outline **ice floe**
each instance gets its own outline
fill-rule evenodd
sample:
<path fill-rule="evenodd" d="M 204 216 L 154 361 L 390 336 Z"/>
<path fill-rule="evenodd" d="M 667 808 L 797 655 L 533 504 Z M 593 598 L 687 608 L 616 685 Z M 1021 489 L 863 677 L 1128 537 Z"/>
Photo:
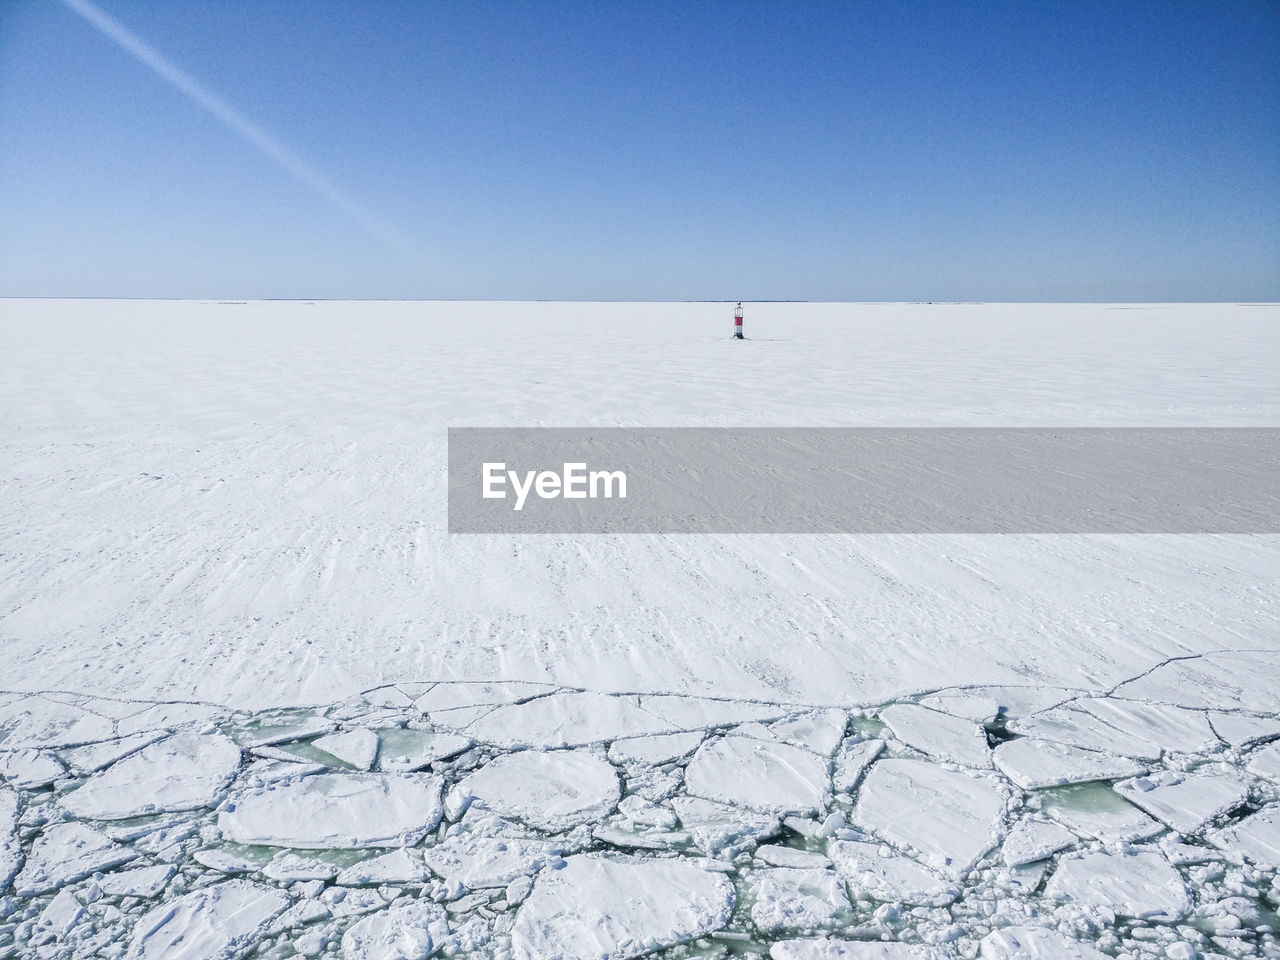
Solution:
<path fill-rule="evenodd" d="M 720 928 L 729 921 L 735 900 L 733 882 L 693 861 L 645 859 L 585 853 L 569 858 L 562 869 L 541 872 L 529 897 L 520 905 L 512 932 L 512 946 L 516 960 L 543 960 L 554 957 L 570 960 L 620 960 L 693 939 Z"/>
<path fill-rule="evenodd" d="M 1007 835 L 1001 847 L 1001 857 L 1007 866 L 1014 867 L 1046 858 L 1075 844 L 1077 837 L 1058 823 L 1038 818 L 1026 818 L 1017 822 Z"/>
<path fill-rule="evenodd" d="M 1233 769 L 1224 765 L 1215 765 L 1196 769 L 1189 773 L 1165 771 L 1116 783 L 1114 789 L 1156 819 L 1183 833 L 1193 833 L 1213 819 L 1240 805 L 1249 795 L 1249 782 Z"/>
<path fill-rule="evenodd" d="M 468 776 L 454 789 L 452 796 L 471 798 L 499 815 L 513 818 L 546 830 L 560 830 L 605 817 L 614 809 L 621 797 L 618 774 L 611 764 L 595 753 L 577 750 L 538 751 L 526 750 L 497 757 Z"/>
<path fill-rule="evenodd" d="M 343 960 L 425 960 L 447 938 L 449 930 L 445 911 L 431 902 L 416 900 L 411 902 L 395 903 L 385 911 L 360 919 L 348 929 L 342 939 Z"/>
<path fill-rule="evenodd" d="M 549 862 L 560 863 L 556 845 L 545 840 L 514 837 L 482 837 L 461 834 L 449 838 L 437 845 L 423 850 L 422 856 L 427 868 L 449 882 L 455 882 L 470 890 L 505 887 L 517 878 L 534 874 Z"/>
<path fill-rule="evenodd" d="M 1114 853 L 1096 851 L 1064 856 L 1046 888 L 1045 897 L 1096 908 L 1106 908 L 1117 916 L 1175 922 L 1191 910 L 1192 900 L 1184 880 L 1159 852 L 1141 851 Z"/>
<path fill-rule="evenodd" d="M 1030 737 L 1024 737 L 999 744 L 994 751 L 994 764 L 1018 786 L 1028 790 L 1086 782 L 1118 779 L 1144 773 L 1148 768 L 1126 758 L 1062 743 Z"/>
<path fill-rule="evenodd" d="M 123 819 L 149 813 L 186 810 L 211 804 L 217 799 L 237 772 L 241 759 L 240 749 L 223 734 L 178 733 L 151 744 L 111 766 L 62 799 L 62 805 L 75 816 L 86 819 L 109 820 Z"/>
<path fill-rule="evenodd" d="M 1215 833 L 1210 838 L 1215 845 L 1225 850 L 1240 854 L 1249 861 L 1260 866 L 1273 869 L 1280 869 L 1280 802 L 1273 802 L 1252 813 L 1238 822 Z"/>
<path fill-rule="evenodd" d="M 685 782 L 689 793 L 706 799 L 738 805 L 764 813 L 817 813 L 830 799 L 830 762 L 806 749 L 782 742 L 769 742 L 741 736 L 726 736 L 711 739 L 700 747 L 686 769 Z"/>
<path fill-rule="evenodd" d="M 847 921 L 851 912 L 851 906 L 843 884 L 832 871 L 812 868 L 774 867 L 754 871 L 748 881 L 753 901 L 750 911 L 751 921 L 756 929 L 764 934 L 785 931 L 811 932 L 836 926 Z"/>
<path fill-rule="evenodd" d="M 809 939 L 779 941 L 771 945 L 769 955 L 772 960 L 945 960 L 945 954 L 932 947 L 916 944 L 859 940 Z"/>
<path fill-rule="evenodd" d="M 135 926 L 127 957 L 131 960 L 157 960 L 180 957 L 223 960 L 242 955 L 252 946 L 255 934 L 288 905 L 289 898 L 281 891 L 242 880 L 229 880 L 182 895 L 172 902 L 159 905 L 140 919 Z"/>
<path fill-rule="evenodd" d="M 21 896 L 29 896 L 54 890 L 65 884 L 134 860 L 138 855 L 135 851 L 114 841 L 88 826 L 77 823 L 60 823 L 47 826 L 36 839 L 21 871 L 13 881 L 15 891 Z"/>
<path fill-rule="evenodd" d="M 896 854 L 885 846 L 868 842 L 836 840 L 829 844 L 828 853 L 840 874 L 847 880 L 849 892 L 856 897 L 865 897 L 884 902 L 896 902 L 921 906 L 943 906 L 955 900 L 960 894 L 960 888 L 913 859 Z"/>
<path fill-rule="evenodd" d="M 881 711 L 879 716 L 900 741 L 926 754 L 972 767 L 989 767 L 991 763 L 991 751 L 982 728 L 975 723 L 912 704 L 895 704 Z"/>
<path fill-rule="evenodd" d="M 329 734 L 312 741 L 313 745 L 355 769 L 367 771 L 373 767 L 379 752 L 380 744 L 378 735 L 370 730 L 360 728 Z"/>
<path fill-rule="evenodd" d="M 234 792 L 219 812 L 218 827 L 226 837 L 243 844 L 267 844 L 307 849 L 339 847 L 391 847 L 414 843 L 436 826 L 442 816 L 440 778 L 418 774 L 349 774 L 321 774 Z"/>
<path fill-rule="evenodd" d="M 981 941 L 981 960 L 1105 960 L 1105 955 L 1092 947 L 1069 939 L 1057 931 L 1041 928 L 1026 928 L 1010 927 L 992 932 Z"/>
<path fill-rule="evenodd" d="M 858 825 L 879 836 L 918 853 L 931 866 L 950 877 L 961 877 L 997 842 L 1005 798 L 992 782 L 916 760 L 891 759 L 875 762 L 859 790 L 853 818 Z"/>

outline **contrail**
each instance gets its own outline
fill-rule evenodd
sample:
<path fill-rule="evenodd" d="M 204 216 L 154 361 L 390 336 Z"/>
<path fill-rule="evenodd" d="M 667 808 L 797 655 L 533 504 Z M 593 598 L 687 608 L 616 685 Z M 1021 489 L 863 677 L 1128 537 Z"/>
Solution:
<path fill-rule="evenodd" d="M 428 261 L 431 255 L 419 242 L 378 217 L 262 128 L 181 69 L 94 4 L 88 0 L 61 0 L 62 3 L 218 120 L 229 129 L 257 148 L 308 187 L 408 259 L 418 261 Z"/>

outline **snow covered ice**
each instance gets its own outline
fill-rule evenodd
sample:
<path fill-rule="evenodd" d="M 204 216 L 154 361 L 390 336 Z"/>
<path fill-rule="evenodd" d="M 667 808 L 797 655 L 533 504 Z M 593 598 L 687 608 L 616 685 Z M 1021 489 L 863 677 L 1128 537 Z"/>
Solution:
<path fill-rule="evenodd" d="M 16 661 L 0 703 L 0 957 L 479 957 L 501 959 L 770 956 L 776 960 L 1280 957 L 1280 704 L 1275 537 L 448 537 L 443 528 L 444 426 L 465 423 L 684 425 L 732 425 L 1262 425 L 1280 417 L 1274 307 L 778 305 L 775 343 L 745 341 L 728 357 L 710 330 L 717 305 L 7 303 L 0 363 L 0 438 L 6 465 L 0 509 L 0 632 Z M 645 337 L 618 337 L 613 320 L 645 319 Z"/>

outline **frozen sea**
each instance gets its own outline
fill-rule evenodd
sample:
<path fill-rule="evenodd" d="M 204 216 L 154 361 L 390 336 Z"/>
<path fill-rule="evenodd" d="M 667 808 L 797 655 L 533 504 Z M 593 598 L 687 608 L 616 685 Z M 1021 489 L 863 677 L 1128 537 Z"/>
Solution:
<path fill-rule="evenodd" d="M 449 536 L 446 531 L 446 427 L 459 426 L 1280 426 L 1280 306 L 1238 304 L 747 304 L 745 342 L 730 340 L 732 304 L 89 301 L 5 300 L 0 308 L 0 633 L 11 664 L 0 684 L 0 958 L 473 957 L 522 960 L 768 956 L 775 960 L 1280 957 L 1280 536 Z"/>

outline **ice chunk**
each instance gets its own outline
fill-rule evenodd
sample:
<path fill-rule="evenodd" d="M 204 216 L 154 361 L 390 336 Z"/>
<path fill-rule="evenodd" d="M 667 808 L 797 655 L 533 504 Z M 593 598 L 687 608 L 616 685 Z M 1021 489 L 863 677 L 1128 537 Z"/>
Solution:
<path fill-rule="evenodd" d="M 17 831 L 20 806 L 18 795 L 11 789 L 0 786 L 0 895 L 4 894 L 8 887 L 9 883 L 17 872 L 21 863 L 21 846 Z"/>
<path fill-rule="evenodd" d="M 755 813 L 751 811 L 694 797 L 678 796 L 671 801 L 682 826 L 688 831 L 697 846 L 710 856 L 715 856 L 730 848 L 753 843 L 773 834 L 780 828 L 779 817 Z"/>
<path fill-rule="evenodd" d="M 940 768 L 935 764 L 915 760 L 891 759 L 875 763 L 859 791 L 853 818 L 858 825 L 890 841 L 920 853 L 927 864 L 955 879 L 964 875 L 996 842 L 1004 801 L 1001 793 L 990 781 Z"/>
<path fill-rule="evenodd" d="M 1146 740 L 1132 736 L 1110 726 L 1092 714 L 1068 704 L 1050 709 L 1009 723 L 1008 730 L 1013 733 L 1040 741 L 1133 758 L 1153 760 L 1159 758 L 1163 752 L 1160 747 Z"/>
<path fill-rule="evenodd" d="M 272 917 L 284 910 L 290 899 L 281 891 L 241 880 L 227 880 L 186 894 L 175 900 L 162 903 L 137 921 L 127 956 L 131 960 L 156 960 L 181 957 L 199 958 L 203 960 L 225 960 L 242 955 L 255 943 L 257 935 Z"/>
<path fill-rule="evenodd" d="M 587 692 L 553 694 L 525 702 L 498 707 L 466 726 L 466 732 L 478 740 L 509 748 L 517 747 L 552 748 L 588 745 L 645 734 L 673 732 L 683 728 L 640 706 L 638 698 Z"/>
<path fill-rule="evenodd" d="M 851 793 L 869 766 L 880 754 L 884 749 L 885 741 L 879 738 L 857 741 L 850 737 L 843 742 L 836 757 L 832 784 L 837 792 Z"/>
<path fill-rule="evenodd" d="M 841 743 L 848 725 L 849 717 L 844 711 L 836 709 L 818 709 L 774 722 L 767 727 L 774 735 L 787 742 L 805 747 L 825 757 L 831 757 Z"/>
<path fill-rule="evenodd" d="M 36 840 L 24 867 L 14 882 L 14 887 L 19 896 L 32 896 L 51 891 L 65 884 L 136 859 L 137 854 L 87 826 L 79 823 L 59 823 L 47 827 Z"/>
<path fill-rule="evenodd" d="M 994 764 L 1018 786 L 1028 790 L 1077 783 L 1116 779 L 1138 775 L 1145 772 L 1146 768 L 1126 758 L 1046 740 L 1025 737 L 1005 742 L 997 746 L 994 752 Z"/>
<path fill-rule="evenodd" d="M 344 886 L 360 886 L 424 882 L 428 874 L 421 858 L 421 851 L 413 849 L 399 849 L 391 852 L 362 861 L 344 869 L 338 874 L 337 883 Z"/>
<path fill-rule="evenodd" d="M 282 851 L 263 867 L 261 872 L 264 876 L 281 883 L 292 883 L 301 881 L 334 879 L 338 872 L 337 867 L 330 863 L 312 858 L 302 857 L 290 851 Z"/>
<path fill-rule="evenodd" d="M 451 792 L 473 798 L 498 815 L 516 819 L 541 829 L 556 831 L 570 828 L 578 824 L 601 820 L 615 808 L 620 796 L 618 773 L 606 760 L 594 753 L 578 750 L 524 751 L 498 756 L 469 775 Z"/>
<path fill-rule="evenodd" d="M 517 878 L 534 874 L 550 860 L 559 860 L 553 845 L 543 840 L 509 837 L 480 837 L 461 834 L 450 837 L 436 846 L 422 850 L 423 860 L 431 870 L 449 882 L 458 882 L 470 890 L 504 887 Z"/>
<path fill-rule="evenodd" d="M 213 870 L 228 874 L 238 874 L 256 871 L 260 866 L 260 862 L 226 850 L 217 848 L 207 848 L 195 852 L 192 856 L 195 861 Z"/>
<path fill-rule="evenodd" d="M 623 799 L 618 806 L 618 812 L 630 822 L 641 825 L 671 829 L 677 826 L 677 818 L 671 808 L 650 802 L 637 795 L 631 795 Z"/>
<path fill-rule="evenodd" d="M 241 757 L 239 748 L 227 737 L 218 733 L 203 735 L 186 731 L 152 744 L 92 777 L 80 788 L 64 796 L 61 803 L 74 816 L 91 819 L 123 819 L 149 813 L 187 810 L 207 805 L 216 800 L 236 773 Z"/>
<path fill-rule="evenodd" d="M 50 933 L 61 939 L 76 926 L 84 915 L 83 904 L 68 890 L 64 889 L 55 896 L 40 914 L 36 925 L 37 931 Z"/>
<path fill-rule="evenodd" d="M 47 786 L 66 775 L 66 770 L 53 754 L 33 748 L 0 754 L 0 774 L 11 786 L 21 789 L 34 789 Z"/>
<path fill-rule="evenodd" d="M 1280 802 L 1272 802 L 1240 821 L 1211 835 L 1209 840 L 1221 849 L 1240 854 L 1259 867 L 1274 869 L 1280 868 Z"/>
<path fill-rule="evenodd" d="M 971 722 L 913 704 L 895 704 L 880 711 L 880 718 L 902 742 L 928 755 L 975 767 L 989 767 L 991 763 L 991 752 L 981 727 Z"/>
<path fill-rule="evenodd" d="M 425 960 L 448 935 L 448 927 L 445 910 L 425 899 L 394 904 L 386 910 L 361 919 L 348 929 L 342 939 L 343 960 Z"/>
<path fill-rule="evenodd" d="M 379 738 L 375 732 L 361 727 L 343 732 L 326 735 L 313 741 L 313 746 L 328 753 L 344 763 L 359 770 L 369 771 L 373 766 L 379 751 Z"/>
<path fill-rule="evenodd" d="M 530 895 L 520 906 L 512 932 L 512 949 L 517 960 L 544 960 L 553 956 L 565 960 L 622 960 L 700 937 L 727 924 L 734 904 L 734 887 L 728 878 L 691 861 L 678 859 L 642 859 L 585 853 L 569 858 L 563 869 L 542 871 Z"/>
<path fill-rule="evenodd" d="M 832 862 L 827 856 L 817 852 L 777 844 L 761 845 L 754 853 L 754 859 L 761 863 L 777 866 L 825 869 L 831 866 Z"/>
<path fill-rule="evenodd" d="M 687 766 L 685 776 L 686 789 L 691 795 L 747 807 L 758 812 L 784 814 L 809 814 L 821 811 L 830 798 L 830 763 L 809 751 L 786 743 L 773 743 L 740 736 L 716 737 L 704 743 Z"/>
<path fill-rule="evenodd" d="M 1063 857 L 1045 889 L 1046 898 L 1068 901 L 1092 907 L 1106 907 L 1118 916 L 1167 922 L 1176 921 L 1190 911 L 1192 905 L 1190 895 L 1182 878 L 1161 854 L 1148 850 L 1128 853 L 1089 852 Z"/>
<path fill-rule="evenodd" d="M 107 874 L 97 881 L 100 891 L 109 896 L 125 896 L 145 898 L 154 898 L 162 892 L 175 871 L 174 867 L 168 863 L 115 872 Z"/>
<path fill-rule="evenodd" d="M 828 846 L 828 853 L 840 874 L 846 879 L 849 891 L 856 898 L 869 897 L 876 900 L 923 906 L 945 906 L 958 898 L 960 889 L 913 859 L 894 854 L 891 849 L 878 844 L 856 841 L 832 841 Z"/>
<path fill-rule="evenodd" d="M 1255 751 L 1249 756 L 1247 766 L 1248 771 L 1258 776 L 1280 781 L 1280 742 L 1276 742 Z"/>
<path fill-rule="evenodd" d="M 1053 930 L 1030 928 L 1009 927 L 989 933 L 981 942 L 980 955 L 983 960 L 1107 960 L 1106 956 L 1090 946 L 1070 939 Z"/>
<path fill-rule="evenodd" d="M 226 837 L 243 844 L 265 844 L 307 849 L 350 847 L 392 847 L 415 843 L 436 826 L 441 818 L 441 778 L 415 774 L 318 774 L 306 778 L 244 789 L 234 793 L 218 815 L 218 827 Z"/>
<path fill-rule="evenodd" d="M 1208 821 L 1236 807 L 1248 797 L 1249 783 L 1231 768 L 1224 765 L 1197 768 L 1189 773 L 1166 771 L 1117 783 L 1113 789 L 1157 819 L 1184 834 L 1196 832 Z"/>
<path fill-rule="evenodd" d="M 659 764 L 685 756 L 701 743 L 704 735 L 701 731 L 637 737 L 620 739 L 611 744 L 608 751 L 609 759 L 615 763 Z"/>
<path fill-rule="evenodd" d="M 816 939 L 812 940 L 789 940 L 776 942 L 771 945 L 769 955 L 772 960 L 945 960 L 946 955 L 935 948 L 925 945 L 857 940 Z"/>
<path fill-rule="evenodd" d="M 1035 818 L 1026 818 L 1018 822 L 1011 830 L 1002 844 L 1001 855 L 1006 865 L 1012 867 L 1040 860 L 1075 844 L 1076 836 L 1060 825 L 1051 821 Z"/>
<path fill-rule="evenodd" d="M 808 868 L 777 867 L 757 870 L 749 875 L 748 884 L 754 898 L 750 913 L 753 925 L 762 933 L 774 933 L 785 930 L 813 931 L 832 927 L 848 920 L 851 913 L 851 905 L 843 886 L 835 874 L 829 870 Z"/>

